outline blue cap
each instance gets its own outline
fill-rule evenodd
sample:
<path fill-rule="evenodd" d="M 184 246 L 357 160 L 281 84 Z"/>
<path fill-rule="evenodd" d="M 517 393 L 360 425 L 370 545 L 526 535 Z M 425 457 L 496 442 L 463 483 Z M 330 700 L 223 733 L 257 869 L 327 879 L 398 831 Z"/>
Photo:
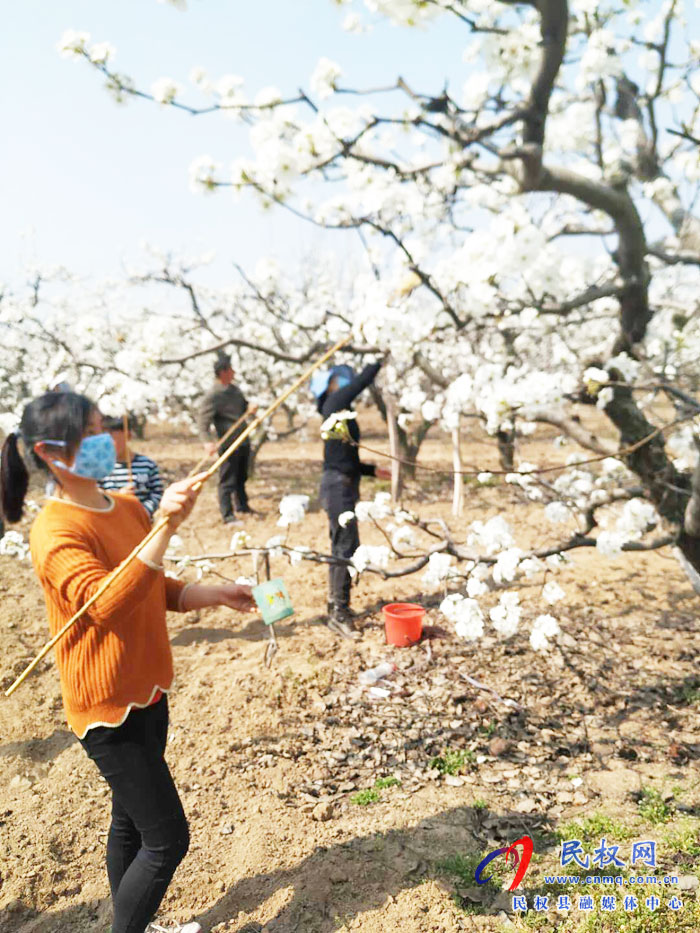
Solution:
<path fill-rule="evenodd" d="M 330 372 L 330 377 L 336 379 L 338 388 L 341 388 L 350 384 L 354 377 L 354 370 L 349 364 L 340 364 L 332 368 Z"/>
<path fill-rule="evenodd" d="M 325 370 L 314 372 L 310 384 L 310 388 L 313 395 L 318 399 L 327 391 L 331 376 L 331 371 Z"/>

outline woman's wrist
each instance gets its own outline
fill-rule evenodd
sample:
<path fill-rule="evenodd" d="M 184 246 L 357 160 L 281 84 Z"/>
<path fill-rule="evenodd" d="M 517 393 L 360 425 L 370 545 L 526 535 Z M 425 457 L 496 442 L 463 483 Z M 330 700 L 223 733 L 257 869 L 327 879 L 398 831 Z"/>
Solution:
<path fill-rule="evenodd" d="M 183 590 L 180 601 L 181 611 L 187 612 L 219 605 L 220 603 L 219 597 L 220 587 L 215 584 L 197 584 L 193 583 L 187 585 Z"/>

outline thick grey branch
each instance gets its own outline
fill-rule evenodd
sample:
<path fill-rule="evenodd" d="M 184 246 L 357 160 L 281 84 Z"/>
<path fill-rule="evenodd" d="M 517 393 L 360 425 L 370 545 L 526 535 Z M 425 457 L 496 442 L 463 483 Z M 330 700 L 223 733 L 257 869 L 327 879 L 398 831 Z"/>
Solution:
<path fill-rule="evenodd" d="M 242 347 L 271 356 L 276 360 L 293 363 L 304 363 L 318 354 L 323 348 L 321 344 L 314 344 L 303 353 L 295 356 L 275 349 L 250 342 L 241 338 L 229 338 L 202 350 L 197 350 L 179 357 L 162 359 L 158 360 L 158 365 L 169 365 L 182 364 L 192 359 L 215 352 L 229 346 L 237 346 Z"/>
<path fill-rule="evenodd" d="M 528 412 L 528 420 L 550 424 L 558 428 L 581 446 L 602 455 L 614 456 L 616 452 L 615 445 L 605 440 L 598 438 L 578 421 L 572 417 L 563 413 L 543 409 Z"/>
<path fill-rule="evenodd" d="M 687 505 L 684 515 L 684 529 L 688 535 L 695 537 L 700 537 L 700 459 L 699 459 L 694 471 L 691 482 L 692 495 Z"/>
<path fill-rule="evenodd" d="M 624 287 L 619 299 L 622 330 L 629 344 L 636 343 L 644 337 L 651 314 L 648 298 L 648 287 L 649 273 L 645 259 L 647 247 L 643 225 L 635 204 L 624 186 L 607 184 L 589 179 L 567 169 L 558 167 L 543 167 L 535 190 L 550 191 L 571 196 L 595 209 L 603 211 L 613 220 L 618 236 L 618 250 L 615 257 L 623 279 Z M 628 349 L 623 345 L 616 350 Z"/>

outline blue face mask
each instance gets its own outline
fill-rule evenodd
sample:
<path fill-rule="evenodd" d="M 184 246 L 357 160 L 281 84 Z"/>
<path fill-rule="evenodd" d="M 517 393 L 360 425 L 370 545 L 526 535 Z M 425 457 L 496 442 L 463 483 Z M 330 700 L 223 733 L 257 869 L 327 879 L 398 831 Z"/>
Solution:
<path fill-rule="evenodd" d="M 103 479 L 113 471 L 116 461 L 116 450 L 112 436 L 108 433 L 88 436 L 82 440 L 72 467 L 68 467 L 60 461 L 53 461 L 54 465 L 64 470 L 68 470 L 76 475 L 97 480 Z M 58 443 L 53 440 L 46 443 Z"/>

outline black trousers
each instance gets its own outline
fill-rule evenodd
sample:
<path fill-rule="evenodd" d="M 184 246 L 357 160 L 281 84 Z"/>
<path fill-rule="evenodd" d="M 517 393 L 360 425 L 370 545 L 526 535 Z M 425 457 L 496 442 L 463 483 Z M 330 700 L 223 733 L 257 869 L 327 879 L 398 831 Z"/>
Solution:
<path fill-rule="evenodd" d="M 338 520 L 342 512 L 353 511 L 359 498 L 359 477 L 354 478 L 335 470 L 324 470 L 321 485 L 321 502 L 328 515 L 332 555 L 350 559 L 360 544 L 357 520 L 353 518 L 345 527 L 341 526 Z M 347 608 L 350 602 L 351 578 L 346 566 L 333 565 L 329 566 L 329 600 L 335 605 L 341 608 Z"/>
<path fill-rule="evenodd" d="M 219 469 L 218 490 L 219 503 L 221 514 L 224 519 L 233 517 L 235 511 L 232 502 L 232 497 L 236 509 L 245 512 L 249 510 L 248 500 L 245 486 L 248 476 L 248 466 L 250 454 L 250 443 L 244 442 Z"/>
<path fill-rule="evenodd" d="M 132 710 L 123 724 L 117 728 L 97 727 L 89 729 L 81 743 L 112 789 L 112 818 L 107 843 L 107 870 L 112 896 L 114 915 L 112 933 L 142 933 L 154 915 L 180 862 L 184 857 L 189 847 L 189 831 L 183 808 L 164 757 L 168 724 L 168 698 L 164 695 L 155 705 Z"/>

